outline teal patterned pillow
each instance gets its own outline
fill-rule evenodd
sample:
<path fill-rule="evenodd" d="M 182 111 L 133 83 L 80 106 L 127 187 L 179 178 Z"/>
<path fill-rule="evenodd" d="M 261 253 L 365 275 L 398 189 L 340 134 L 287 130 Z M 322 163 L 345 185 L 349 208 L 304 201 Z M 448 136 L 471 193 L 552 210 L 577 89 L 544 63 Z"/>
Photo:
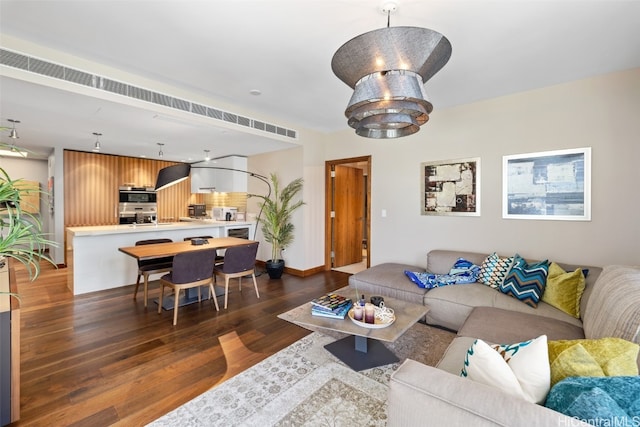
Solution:
<path fill-rule="evenodd" d="M 548 272 L 549 264 L 548 260 L 529 265 L 523 258 L 516 254 L 514 258 L 514 263 L 503 282 L 499 287 L 500 291 L 517 299 L 532 307 L 536 308 L 544 292 Z"/>
<path fill-rule="evenodd" d="M 514 257 L 501 258 L 494 252 L 485 259 L 481 266 L 478 281 L 493 288 L 498 288 L 509 271 L 514 261 Z"/>

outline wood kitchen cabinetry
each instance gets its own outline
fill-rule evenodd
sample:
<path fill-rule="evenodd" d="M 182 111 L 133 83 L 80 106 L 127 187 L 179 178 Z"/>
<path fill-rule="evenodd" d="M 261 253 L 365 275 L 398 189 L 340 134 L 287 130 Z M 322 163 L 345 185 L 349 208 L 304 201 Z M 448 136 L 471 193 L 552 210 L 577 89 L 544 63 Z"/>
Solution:
<path fill-rule="evenodd" d="M 159 169 L 176 164 L 171 162 L 103 154 L 64 150 L 64 227 L 108 225 L 118 224 L 118 187 L 124 184 L 135 184 L 135 186 L 154 186 Z M 158 192 L 158 220 L 173 220 L 177 221 L 179 217 L 187 215 L 187 206 L 192 203 L 202 203 L 202 196 L 190 194 L 190 181 L 186 180 L 173 186 Z"/>

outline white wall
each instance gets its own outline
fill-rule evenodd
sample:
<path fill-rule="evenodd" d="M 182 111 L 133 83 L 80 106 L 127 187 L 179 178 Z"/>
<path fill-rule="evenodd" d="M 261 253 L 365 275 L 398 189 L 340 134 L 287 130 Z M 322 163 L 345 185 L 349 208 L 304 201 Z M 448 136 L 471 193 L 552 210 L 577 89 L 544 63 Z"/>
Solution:
<path fill-rule="evenodd" d="M 8 157 L 0 157 L 0 167 L 5 170 L 12 180 L 21 179 L 31 181 L 36 181 L 40 183 L 40 190 L 47 192 L 48 179 L 47 160 L 24 159 Z M 49 232 L 49 211 L 47 195 L 42 193 L 40 200 L 40 213 L 44 233 Z"/>
<path fill-rule="evenodd" d="M 350 130 L 331 135 L 325 143 L 325 161 L 372 154 L 372 208 L 371 265 L 391 261 L 424 265 L 424 256 L 429 250 L 438 248 L 465 249 L 484 252 L 497 251 L 502 254 L 520 253 L 526 257 L 555 260 L 587 265 L 626 264 L 640 265 L 640 170 L 638 163 L 640 156 L 640 68 L 624 72 L 612 74 L 443 110 L 436 105 L 430 121 L 415 135 L 395 140 L 375 140 L 358 137 Z M 592 147 L 592 221 L 519 220 L 502 218 L 502 156 L 579 147 Z M 420 216 L 420 162 L 461 158 L 481 157 L 481 217 Z M 387 218 L 380 217 L 382 209 L 387 210 Z M 319 245 L 324 243 L 318 240 L 309 244 Z"/>
<path fill-rule="evenodd" d="M 277 175 L 283 187 L 296 178 L 302 177 L 304 181 L 302 195 L 302 199 L 306 204 L 294 212 L 292 222 L 295 228 L 295 238 L 291 246 L 282 254 L 287 266 L 296 269 L 305 270 L 324 265 L 324 136 L 310 131 L 306 130 L 300 132 L 300 138 L 303 143 L 303 147 L 255 156 L 251 156 L 248 160 L 248 170 L 268 177 L 274 171 Z M 257 258 L 265 261 L 271 258 L 271 246 L 263 240 L 259 224 L 257 238 L 261 243 Z M 248 183 L 248 193 L 265 194 L 266 189 L 264 184 L 254 179 L 250 179 Z M 249 198 L 247 207 L 248 212 L 257 213 L 258 198 Z"/>

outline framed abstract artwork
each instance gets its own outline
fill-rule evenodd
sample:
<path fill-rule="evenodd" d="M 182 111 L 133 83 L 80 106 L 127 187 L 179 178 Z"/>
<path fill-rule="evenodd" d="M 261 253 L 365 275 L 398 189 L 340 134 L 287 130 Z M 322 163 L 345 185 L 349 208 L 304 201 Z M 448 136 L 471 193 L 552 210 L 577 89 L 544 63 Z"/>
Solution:
<path fill-rule="evenodd" d="M 466 158 L 462 159 L 428 162 L 421 163 L 421 215 L 429 215 L 480 216 L 480 158 Z"/>
<path fill-rule="evenodd" d="M 537 219 L 546 220 L 578 220 L 587 221 L 591 220 L 591 147 L 534 153 L 503 156 L 503 218 Z"/>

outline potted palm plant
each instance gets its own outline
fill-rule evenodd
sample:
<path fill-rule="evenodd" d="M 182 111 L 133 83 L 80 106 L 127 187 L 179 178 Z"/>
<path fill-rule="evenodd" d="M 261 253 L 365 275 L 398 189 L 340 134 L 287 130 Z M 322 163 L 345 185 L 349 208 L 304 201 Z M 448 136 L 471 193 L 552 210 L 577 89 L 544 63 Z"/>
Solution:
<path fill-rule="evenodd" d="M 47 246 L 56 246 L 55 242 L 48 240 L 42 230 L 42 223 L 38 217 L 28 212 L 21 204 L 22 195 L 25 190 L 21 179 L 12 180 L 4 169 L 0 168 L 0 268 L 4 267 L 10 257 L 23 264 L 27 269 L 31 280 L 35 280 L 40 272 L 40 259 L 56 264 L 48 257 L 44 251 Z M 28 190 L 32 192 L 41 190 Z"/>
<path fill-rule="evenodd" d="M 294 226 L 291 222 L 291 214 L 305 203 L 301 200 L 294 201 L 297 194 L 302 190 L 303 182 L 303 178 L 297 178 L 281 189 L 279 180 L 276 174 L 272 173 L 270 177 L 273 192 L 266 196 L 258 195 L 251 195 L 262 199 L 259 205 L 262 214 L 258 221 L 262 224 L 261 230 L 267 243 L 271 243 L 272 248 L 271 259 L 266 261 L 266 268 L 270 278 L 275 279 L 279 279 L 283 273 L 285 263 L 281 256 L 282 250 L 292 243 L 294 236 Z"/>

